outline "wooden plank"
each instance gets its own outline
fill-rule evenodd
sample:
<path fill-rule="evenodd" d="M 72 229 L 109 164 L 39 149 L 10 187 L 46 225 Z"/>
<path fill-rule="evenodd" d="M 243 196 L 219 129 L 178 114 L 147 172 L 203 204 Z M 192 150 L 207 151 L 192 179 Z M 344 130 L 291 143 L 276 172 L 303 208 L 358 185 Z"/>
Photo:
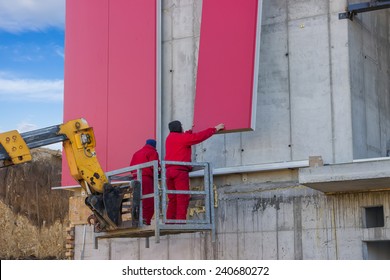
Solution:
<path fill-rule="evenodd" d="M 85 197 L 81 196 L 74 196 L 69 198 L 69 216 L 70 222 L 74 225 L 80 225 L 87 224 L 87 219 L 92 213 L 92 212 L 85 204 Z"/>

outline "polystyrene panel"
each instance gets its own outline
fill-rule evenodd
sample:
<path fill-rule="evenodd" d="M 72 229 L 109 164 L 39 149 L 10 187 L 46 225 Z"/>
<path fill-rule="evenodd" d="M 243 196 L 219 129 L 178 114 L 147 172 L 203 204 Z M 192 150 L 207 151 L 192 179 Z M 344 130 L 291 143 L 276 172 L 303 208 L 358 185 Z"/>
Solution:
<path fill-rule="evenodd" d="M 67 0 L 66 23 L 65 90 L 65 97 L 64 120 L 83 117 L 94 127 L 97 144 L 96 150 L 100 163 L 105 171 L 121 168 L 128 166 L 133 153 L 142 146 L 147 138 L 156 138 L 156 83 L 157 71 L 156 67 L 157 7 L 158 0 L 121 0 L 111 1 L 107 0 L 89 1 Z M 70 176 L 65 158 L 63 164 L 63 185 L 75 185 L 74 180 Z"/>
<path fill-rule="evenodd" d="M 94 1 L 92 6 L 90 1 L 66 0 L 66 7 L 65 69 L 64 80 L 64 122 L 69 120 L 83 117 L 88 121 L 89 125 L 94 127 L 97 144 L 96 151 L 103 169 L 106 169 L 107 133 L 107 104 L 108 46 L 108 0 L 102 0 Z M 63 162 L 62 185 L 75 185 L 76 182 L 71 177 L 64 153 Z"/>
<path fill-rule="evenodd" d="M 258 19 L 261 15 L 258 11 L 261 0 L 247 0 L 243 1 L 233 0 L 203 0 L 199 56 L 194 115 L 194 130 L 201 130 L 213 126 L 221 122 L 225 123 L 226 131 L 252 130 L 252 116 L 255 109 L 253 97 L 257 90 L 254 85 L 255 81 L 255 63 L 258 45 L 257 38 L 258 31 L 257 26 Z"/>
<path fill-rule="evenodd" d="M 110 170 L 122 168 L 128 165 L 134 152 L 145 144 L 145 140 L 149 138 L 155 138 L 156 132 L 156 13 L 156 0 L 116 0 L 110 1 L 109 50 L 109 62 L 108 111 L 108 163 L 107 168 Z"/>

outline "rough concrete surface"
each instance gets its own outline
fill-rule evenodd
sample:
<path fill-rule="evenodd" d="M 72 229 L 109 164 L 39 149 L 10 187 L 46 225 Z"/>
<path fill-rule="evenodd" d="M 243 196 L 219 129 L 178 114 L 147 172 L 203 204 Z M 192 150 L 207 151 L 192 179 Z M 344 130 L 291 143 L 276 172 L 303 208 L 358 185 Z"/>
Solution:
<path fill-rule="evenodd" d="M 66 234 L 65 230 L 68 223 L 68 200 L 70 193 L 66 191 L 51 190 L 51 187 L 60 186 L 61 174 L 61 153 L 47 149 L 36 149 L 32 151 L 33 161 L 15 166 L 0 169 L 0 259 L 60 259 L 65 257 L 65 242 Z"/>

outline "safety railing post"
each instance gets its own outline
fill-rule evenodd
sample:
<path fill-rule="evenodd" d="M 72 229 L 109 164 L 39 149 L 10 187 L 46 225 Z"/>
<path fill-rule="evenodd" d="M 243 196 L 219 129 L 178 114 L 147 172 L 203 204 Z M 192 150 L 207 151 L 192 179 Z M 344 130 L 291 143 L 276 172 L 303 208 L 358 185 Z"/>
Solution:
<path fill-rule="evenodd" d="M 143 193 L 142 174 L 142 170 L 141 168 L 137 168 L 137 179 L 140 183 L 140 198 L 141 196 L 139 207 L 139 221 L 138 226 L 142 227 L 144 225 L 143 222 L 143 198 L 142 200 Z"/>
<path fill-rule="evenodd" d="M 153 167 L 154 167 L 154 199 L 155 219 L 155 242 L 158 243 L 160 242 L 159 228 L 160 214 L 160 195 L 158 181 L 158 161 L 154 161 Z"/>
<path fill-rule="evenodd" d="M 210 216 L 210 206 L 209 206 L 211 202 L 210 199 L 210 171 L 210 167 L 208 163 L 205 164 L 204 175 L 204 190 L 206 195 L 205 196 L 205 218 L 209 224 L 211 219 Z"/>
<path fill-rule="evenodd" d="M 214 190 L 213 175 L 213 171 L 211 163 L 208 163 L 209 181 L 209 193 L 210 201 L 209 205 L 210 209 L 210 213 L 211 217 L 210 218 L 211 230 L 212 242 L 215 242 L 216 238 L 216 230 L 215 221 L 214 202 Z"/>

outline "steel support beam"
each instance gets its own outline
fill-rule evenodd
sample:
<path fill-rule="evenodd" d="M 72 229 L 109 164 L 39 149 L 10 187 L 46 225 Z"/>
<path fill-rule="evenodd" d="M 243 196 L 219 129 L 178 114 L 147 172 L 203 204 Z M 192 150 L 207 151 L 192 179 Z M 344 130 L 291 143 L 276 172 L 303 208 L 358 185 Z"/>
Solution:
<path fill-rule="evenodd" d="M 372 11 L 390 8 L 390 1 L 384 0 L 380 0 L 376 1 L 373 1 L 361 3 L 353 4 L 348 5 L 345 12 L 343 13 L 339 13 L 339 19 L 348 19 L 353 20 L 354 16 L 358 15 L 356 14 Z"/>

